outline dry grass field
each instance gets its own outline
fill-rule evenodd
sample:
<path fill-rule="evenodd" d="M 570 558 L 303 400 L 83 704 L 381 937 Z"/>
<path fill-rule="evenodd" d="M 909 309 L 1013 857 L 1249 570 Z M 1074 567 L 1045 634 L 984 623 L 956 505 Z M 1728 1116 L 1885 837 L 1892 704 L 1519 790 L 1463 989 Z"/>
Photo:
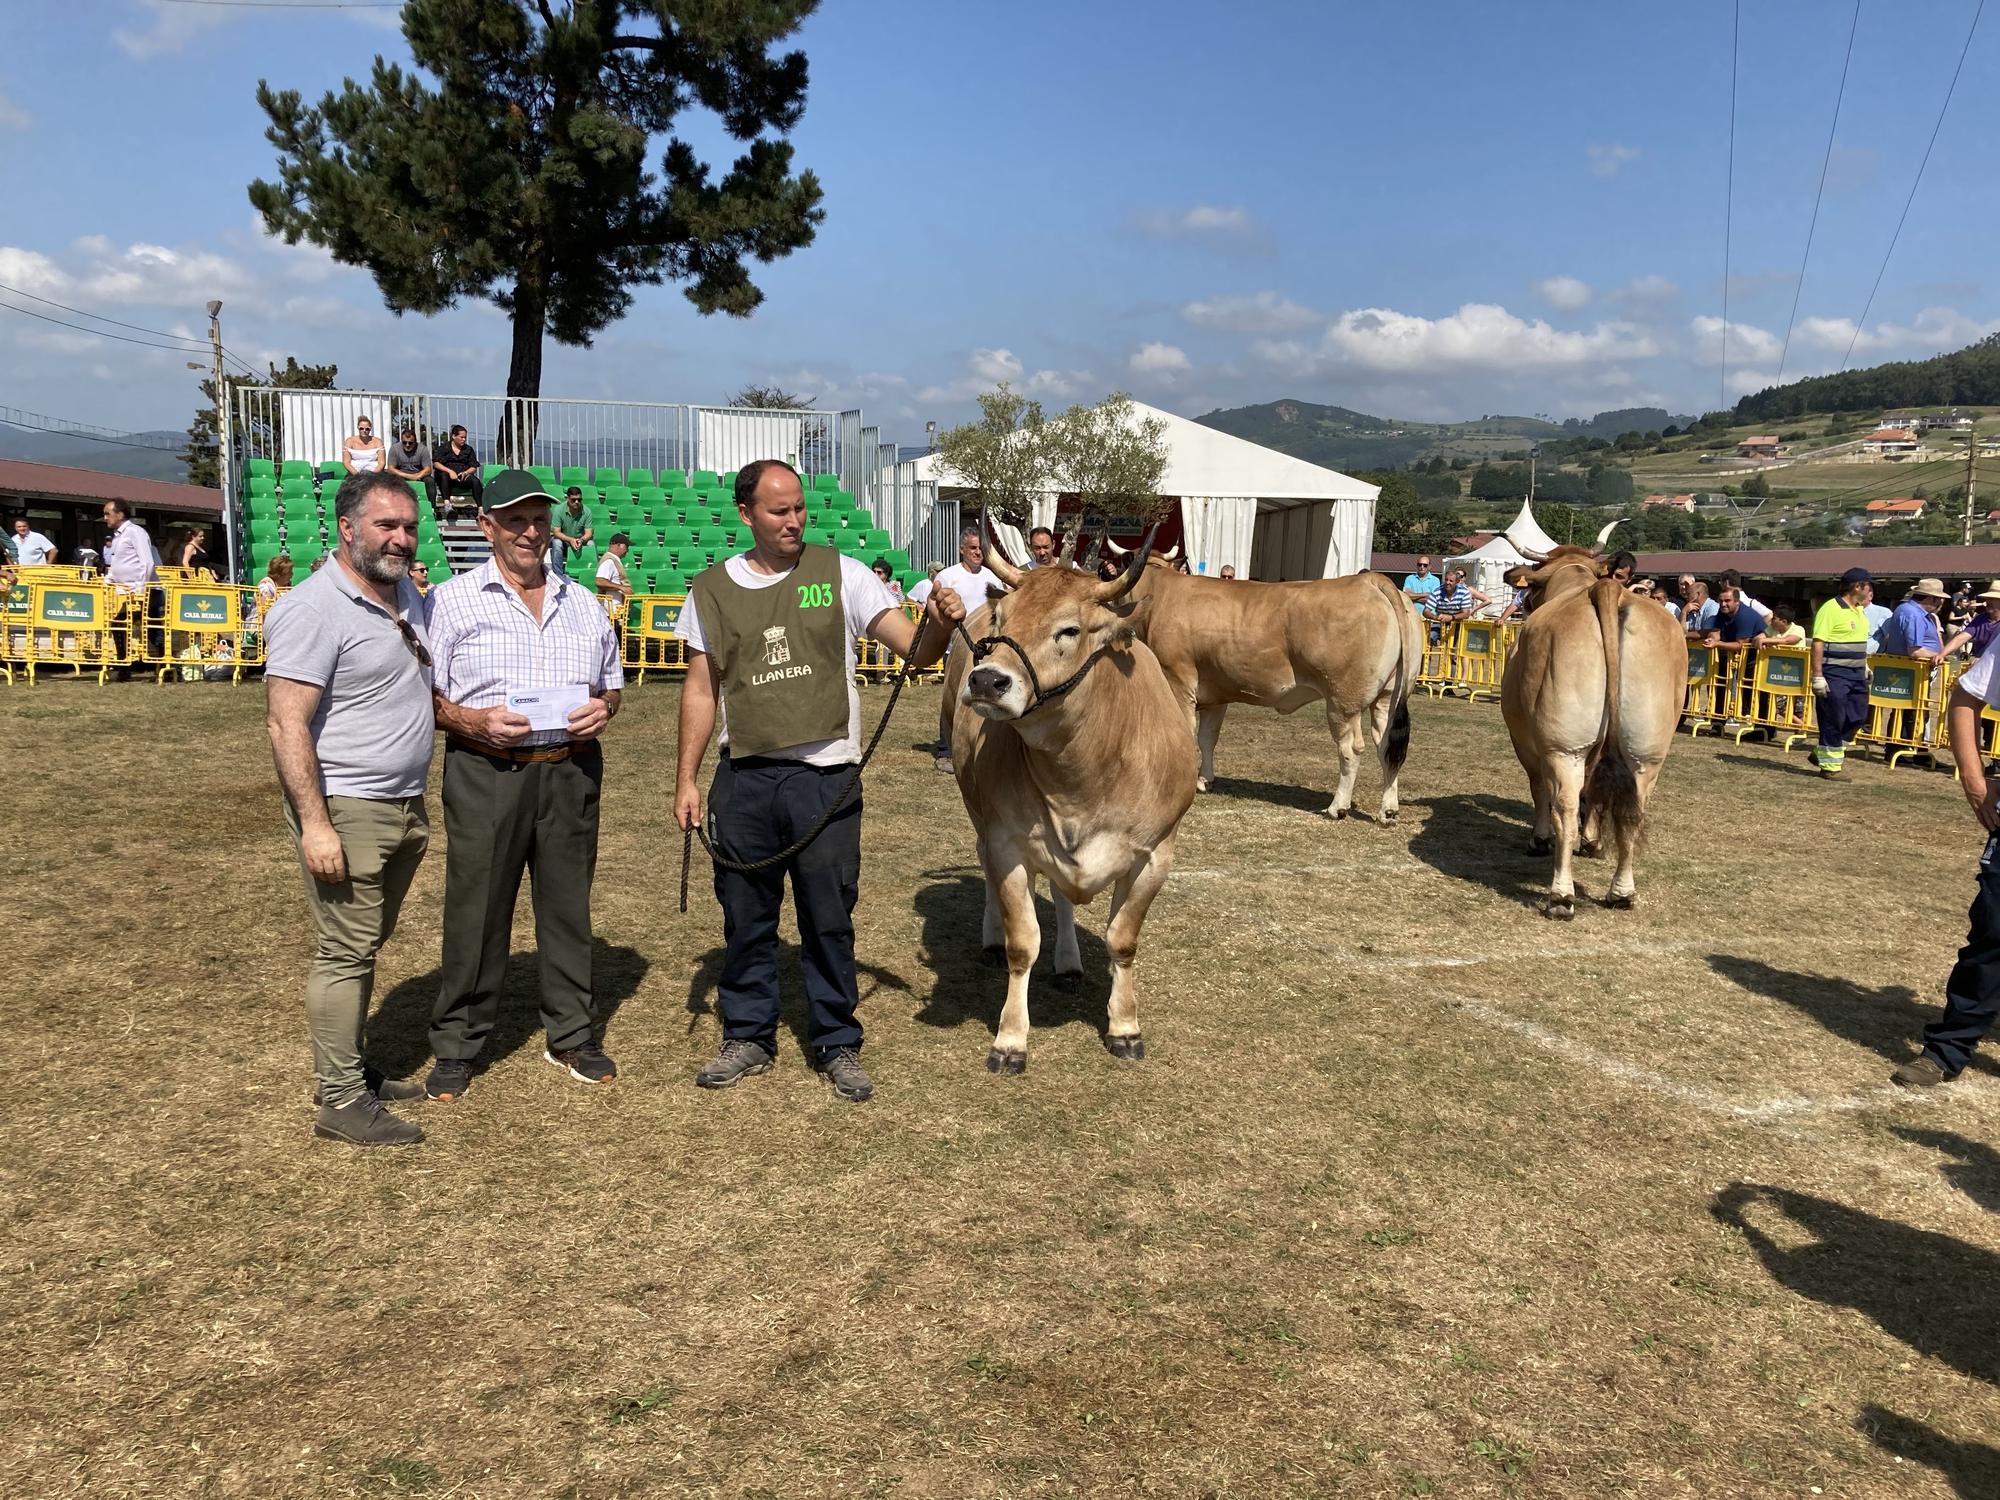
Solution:
<path fill-rule="evenodd" d="M 1401 826 L 1322 820 L 1332 768 L 1322 719 L 1237 712 L 1222 738 L 1222 790 L 1196 803 L 1140 954 L 1146 1062 L 1118 1063 L 1098 1042 L 1107 980 L 1094 970 L 1079 997 L 1039 984 L 1029 1072 L 1004 1079 L 982 1067 L 1003 981 L 979 959 L 980 890 L 955 789 L 912 747 L 934 720 L 936 688 L 911 690 L 869 783 L 860 951 L 874 1103 L 836 1101 L 788 1043 L 774 1074 L 718 1096 L 689 1083 L 718 1038 L 709 1000 L 722 924 L 711 898 L 674 913 L 680 838 L 667 826 L 675 689 L 637 689 L 612 735 L 596 908 L 613 1088 L 587 1092 L 541 1062 L 525 955 L 485 1073 L 461 1105 L 418 1108 L 425 1146 L 368 1154 L 309 1139 L 307 1052 L 298 996 L 309 941 L 253 688 L 43 685 L 0 692 L 10 812 L 0 874 L 14 1043 L 0 1118 L 7 1232 L 0 1240 L 0 1493 L 9 1496 L 1690 1496 L 1995 1497 L 2000 1488 L 2000 1092 L 1990 1060 L 1937 1098 L 1905 1098 L 1884 1081 L 1935 1007 L 1969 900 L 1977 837 L 1949 776 L 1864 762 L 1835 787 L 1773 750 L 1682 740 L 1665 770 L 1636 913 L 1584 905 L 1568 927 L 1535 914 L 1548 866 L 1526 853 L 1525 789 L 1494 707 L 1419 700 Z M 374 1052 L 394 1072 L 420 1070 L 440 944 L 441 829 L 379 979 Z M 1086 963 L 1101 964 L 1102 905 L 1083 913 Z"/>

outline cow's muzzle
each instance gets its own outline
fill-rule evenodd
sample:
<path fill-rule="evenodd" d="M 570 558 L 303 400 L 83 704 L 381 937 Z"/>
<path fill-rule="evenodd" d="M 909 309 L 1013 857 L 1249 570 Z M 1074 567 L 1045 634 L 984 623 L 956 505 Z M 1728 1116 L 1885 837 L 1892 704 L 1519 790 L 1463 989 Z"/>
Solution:
<path fill-rule="evenodd" d="M 1019 680 L 1006 669 L 990 665 L 981 665 L 967 675 L 961 696 L 964 703 L 982 716 L 993 719 L 1018 717 L 1023 707 L 1015 701 Z"/>

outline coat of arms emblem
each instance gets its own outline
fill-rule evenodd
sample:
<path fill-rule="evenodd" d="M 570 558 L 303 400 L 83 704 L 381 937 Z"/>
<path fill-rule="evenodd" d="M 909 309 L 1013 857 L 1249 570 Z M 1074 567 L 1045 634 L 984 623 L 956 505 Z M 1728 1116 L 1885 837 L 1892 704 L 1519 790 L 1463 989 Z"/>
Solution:
<path fill-rule="evenodd" d="M 785 625 L 774 625 L 765 629 L 763 633 L 764 647 L 763 663 L 769 667 L 776 667 L 789 663 L 791 656 Z"/>

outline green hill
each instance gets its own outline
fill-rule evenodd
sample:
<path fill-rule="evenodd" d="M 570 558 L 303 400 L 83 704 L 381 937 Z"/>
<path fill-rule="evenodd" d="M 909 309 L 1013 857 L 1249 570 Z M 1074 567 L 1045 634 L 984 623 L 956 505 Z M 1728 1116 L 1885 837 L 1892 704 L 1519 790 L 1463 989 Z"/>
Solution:
<path fill-rule="evenodd" d="M 1786 422 L 1811 413 L 1844 412 L 1877 412 L 1902 408 L 2000 405 L 2000 333 L 1957 351 L 1915 361 L 1902 361 L 1803 379 L 1745 396 L 1734 410 L 1738 422 Z"/>
<path fill-rule="evenodd" d="M 1656 431 L 1691 421 L 1655 408 L 1626 409 L 1558 423 L 1535 417 L 1492 415 L 1455 423 L 1414 422 L 1379 417 L 1341 407 L 1286 399 L 1214 412 L 1195 419 L 1202 424 L 1318 464 L 1344 470 L 1405 468 L 1413 461 L 1435 457 L 1480 461 L 1514 453 L 1547 439 L 1603 437 L 1607 442 L 1626 432 Z"/>

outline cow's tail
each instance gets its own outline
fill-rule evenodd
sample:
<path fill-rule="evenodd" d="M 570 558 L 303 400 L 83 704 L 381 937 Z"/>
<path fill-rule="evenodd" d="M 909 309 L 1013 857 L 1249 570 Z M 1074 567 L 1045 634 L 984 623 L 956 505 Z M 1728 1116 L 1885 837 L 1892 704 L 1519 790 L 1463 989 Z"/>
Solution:
<path fill-rule="evenodd" d="M 1380 748 L 1381 761 L 1390 774 L 1399 774 L 1407 759 L 1411 734 L 1411 723 L 1408 702 L 1414 675 L 1411 658 L 1413 630 L 1409 617 L 1412 613 L 1400 597 L 1391 606 L 1398 633 L 1398 656 L 1393 687 L 1393 709 L 1387 731 Z"/>
<path fill-rule="evenodd" d="M 1635 769 L 1623 746 L 1619 717 L 1622 688 L 1622 611 L 1628 597 L 1623 589 L 1615 584 L 1599 583 L 1592 592 L 1605 653 L 1607 707 L 1604 742 L 1590 776 L 1585 794 L 1591 807 L 1599 813 L 1602 839 L 1615 840 L 1621 830 L 1636 841 L 1643 832 L 1643 805 L 1640 799 Z"/>

